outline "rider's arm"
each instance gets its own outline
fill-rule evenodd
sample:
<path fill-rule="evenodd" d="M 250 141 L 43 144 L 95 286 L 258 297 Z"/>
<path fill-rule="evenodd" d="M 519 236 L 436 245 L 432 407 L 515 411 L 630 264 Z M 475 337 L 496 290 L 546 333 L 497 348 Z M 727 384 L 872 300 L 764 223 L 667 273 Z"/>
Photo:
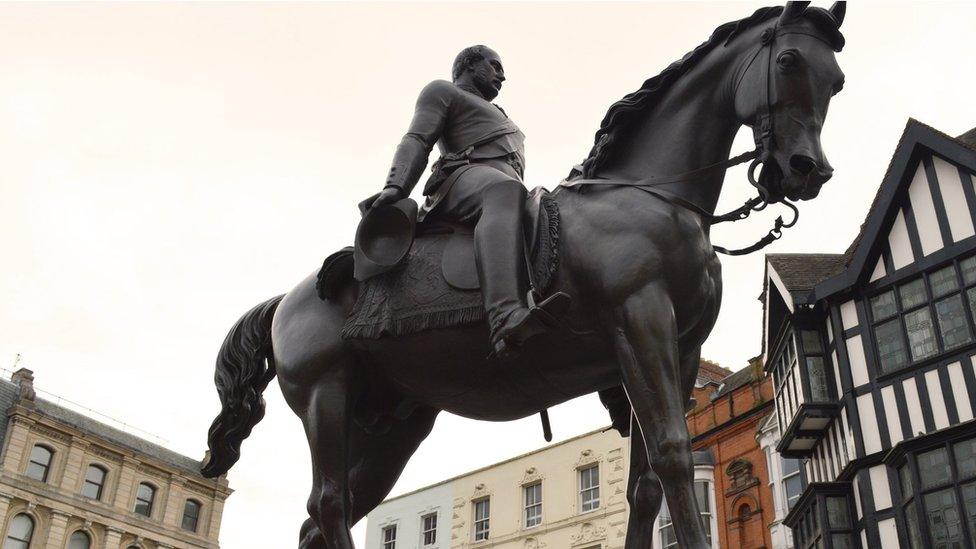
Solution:
<path fill-rule="evenodd" d="M 425 169 L 430 153 L 442 133 L 452 101 L 457 91 L 453 84 L 439 79 L 427 85 L 422 91 L 418 99 L 413 118 L 408 131 L 397 147 L 387 180 L 384 188 L 394 187 L 400 189 L 402 197 L 408 196 Z"/>

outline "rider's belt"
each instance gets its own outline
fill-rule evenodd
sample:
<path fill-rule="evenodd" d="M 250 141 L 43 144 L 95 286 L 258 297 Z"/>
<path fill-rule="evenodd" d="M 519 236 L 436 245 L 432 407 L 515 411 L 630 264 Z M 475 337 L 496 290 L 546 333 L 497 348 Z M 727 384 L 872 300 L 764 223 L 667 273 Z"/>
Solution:
<path fill-rule="evenodd" d="M 466 149 L 458 152 L 443 154 L 432 166 L 431 170 L 432 172 L 425 185 L 423 192 L 425 196 L 433 195 L 448 177 L 456 170 L 461 167 L 470 163 L 469 157 L 475 146 L 471 146 Z"/>

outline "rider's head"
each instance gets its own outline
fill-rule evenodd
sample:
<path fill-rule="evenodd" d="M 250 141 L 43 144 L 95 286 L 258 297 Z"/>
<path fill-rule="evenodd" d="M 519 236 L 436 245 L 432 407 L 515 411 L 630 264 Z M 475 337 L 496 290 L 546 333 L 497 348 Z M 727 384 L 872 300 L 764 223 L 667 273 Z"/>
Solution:
<path fill-rule="evenodd" d="M 466 48 L 459 53 L 454 62 L 452 72 L 452 79 L 457 84 L 467 84 L 476 88 L 480 94 L 488 100 L 494 99 L 500 90 L 505 79 L 503 67 L 499 55 L 493 50 L 483 45 L 477 45 Z"/>

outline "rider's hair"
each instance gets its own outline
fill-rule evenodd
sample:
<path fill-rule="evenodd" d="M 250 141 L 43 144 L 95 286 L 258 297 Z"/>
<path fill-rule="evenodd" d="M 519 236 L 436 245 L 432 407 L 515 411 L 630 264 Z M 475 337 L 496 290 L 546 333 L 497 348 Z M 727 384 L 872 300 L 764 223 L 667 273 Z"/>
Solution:
<path fill-rule="evenodd" d="M 485 59 L 485 51 L 487 47 L 483 45 L 475 45 L 463 49 L 457 56 L 454 61 L 452 69 L 452 80 L 455 81 L 462 75 L 467 67 L 472 63 Z"/>

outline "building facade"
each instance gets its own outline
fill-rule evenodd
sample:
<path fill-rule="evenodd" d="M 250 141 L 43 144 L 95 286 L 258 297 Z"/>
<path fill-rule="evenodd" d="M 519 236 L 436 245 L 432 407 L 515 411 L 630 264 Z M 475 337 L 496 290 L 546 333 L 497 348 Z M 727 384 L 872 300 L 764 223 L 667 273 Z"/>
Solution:
<path fill-rule="evenodd" d="M 368 515 L 366 549 L 432 549 L 496 547 L 506 549 L 543 548 L 616 549 L 624 547 L 629 508 L 625 492 L 630 459 L 630 439 L 604 428 L 386 501 Z M 688 415 L 689 429 L 693 437 L 696 494 L 712 547 L 786 549 L 787 544 L 773 545 L 769 525 L 775 516 L 766 456 L 759 445 L 758 432 L 772 410 L 772 388 L 758 361 L 736 373 L 703 360 L 694 394 L 696 406 Z M 655 547 L 674 549 L 677 544 L 666 503 L 655 521 Z"/>
<path fill-rule="evenodd" d="M 14 373 L 10 382 L 0 379 L 0 406 L 7 412 L 6 422 L 0 422 L 0 518 L 5 549 L 96 549 L 217 548 L 223 504 L 231 492 L 224 477 L 213 481 L 199 476 L 199 461 L 186 457 L 36 396 L 31 370 L 21 369 Z"/>
<path fill-rule="evenodd" d="M 775 389 L 776 427 L 782 436 L 776 447 L 781 456 L 801 459 L 805 488 L 784 519 L 798 548 L 947 548 L 976 546 L 976 361 L 976 142 L 973 132 L 954 138 L 910 119 L 858 236 L 844 254 L 779 254 L 767 256 L 764 302 L 764 351 Z"/>
<path fill-rule="evenodd" d="M 732 549 L 763 549 L 774 547 L 769 526 L 774 519 L 775 510 L 767 469 L 767 460 L 756 438 L 760 428 L 773 408 L 772 387 L 758 359 L 754 359 L 748 366 L 719 380 L 702 383 L 701 376 L 693 394 L 697 405 L 687 416 L 693 450 L 709 454 L 713 461 L 711 480 L 712 507 L 708 510 L 716 516 L 712 523 L 717 531 L 717 547 Z"/>

